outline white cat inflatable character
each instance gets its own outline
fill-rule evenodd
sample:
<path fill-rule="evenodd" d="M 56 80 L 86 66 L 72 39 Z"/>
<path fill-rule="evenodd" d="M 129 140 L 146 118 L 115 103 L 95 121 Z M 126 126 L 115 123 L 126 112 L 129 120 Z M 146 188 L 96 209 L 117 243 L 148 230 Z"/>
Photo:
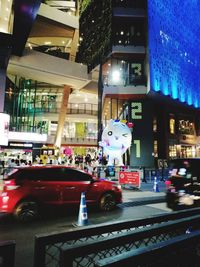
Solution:
<path fill-rule="evenodd" d="M 123 166 L 122 156 L 131 145 L 132 137 L 131 131 L 129 127 L 124 123 L 123 123 L 118 120 L 110 120 L 109 124 L 107 125 L 103 131 L 102 136 L 102 141 L 99 142 L 99 145 L 104 148 L 104 153 L 109 156 L 109 160 L 107 165 L 111 166 L 114 165 L 114 159 L 115 161 L 116 159 L 115 164 L 119 166 Z"/>

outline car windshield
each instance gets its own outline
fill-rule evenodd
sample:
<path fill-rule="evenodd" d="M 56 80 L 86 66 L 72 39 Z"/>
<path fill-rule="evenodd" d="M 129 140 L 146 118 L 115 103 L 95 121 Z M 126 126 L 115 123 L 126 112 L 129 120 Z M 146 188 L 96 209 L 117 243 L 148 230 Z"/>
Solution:
<path fill-rule="evenodd" d="M 9 179 L 11 175 L 12 175 L 18 171 L 18 169 L 16 168 L 6 168 L 4 171 L 4 179 Z"/>

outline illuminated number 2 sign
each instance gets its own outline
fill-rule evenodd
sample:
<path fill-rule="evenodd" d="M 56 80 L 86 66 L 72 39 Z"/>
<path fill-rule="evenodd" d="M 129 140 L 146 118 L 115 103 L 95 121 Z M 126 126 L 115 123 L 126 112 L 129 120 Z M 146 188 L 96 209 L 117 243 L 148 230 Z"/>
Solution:
<path fill-rule="evenodd" d="M 142 119 L 142 103 L 138 102 L 132 102 L 131 105 L 131 118 L 134 119 Z"/>
<path fill-rule="evenodd" d="M 131 118 L 134 120 L 141 120 L 142 118 L 142 103 L 140 102 L 132 102 L 131 105 Z M 133 143 L 135 146 L 136 158 L 140 158 L 141 156 L 141 144 L 140 140 L 134 140 Z"/>

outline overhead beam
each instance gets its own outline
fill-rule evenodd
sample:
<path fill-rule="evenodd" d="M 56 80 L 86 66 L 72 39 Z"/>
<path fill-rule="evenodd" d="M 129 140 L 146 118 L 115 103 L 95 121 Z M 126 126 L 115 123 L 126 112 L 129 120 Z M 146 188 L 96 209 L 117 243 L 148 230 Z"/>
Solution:
<path fill-rule="evenodd" d="M 25 46 L 31 30 L 33 24 L 35 20 L 42 0 L 14 0 L 14 14 L 13 35 L 13 43 L 12 54 L 19 56 L 22 56 Z"/>

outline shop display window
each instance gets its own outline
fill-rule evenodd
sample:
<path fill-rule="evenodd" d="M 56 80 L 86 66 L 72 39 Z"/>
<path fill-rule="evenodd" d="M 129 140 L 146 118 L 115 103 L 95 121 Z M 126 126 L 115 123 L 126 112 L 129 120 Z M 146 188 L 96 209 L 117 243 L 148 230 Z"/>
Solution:
<path fill-rule="evenodd" d="M 177 156 L 177 146 L 175 145 L 169 145 L 169 158 L 176 158 Z"/>
<path fill-rule="evenodd" d="M 182 134 L 195 135 L 195 127 L 194 122 L 188 121 L 190 120 L 186 120 L 182 119 L 184 120 L 179 120 L 179 133 Z"/>

